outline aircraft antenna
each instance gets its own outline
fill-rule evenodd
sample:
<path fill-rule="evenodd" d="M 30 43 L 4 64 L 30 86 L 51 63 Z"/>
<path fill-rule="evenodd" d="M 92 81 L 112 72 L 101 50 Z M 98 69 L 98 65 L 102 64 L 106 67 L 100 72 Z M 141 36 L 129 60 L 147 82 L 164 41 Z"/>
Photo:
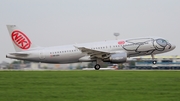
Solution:
<path fill-rule="evenodd" d="M 114 33 L 114 35 L 116 38 L 117 41 L 119 35 L 121 34 L 119 33 Z"/>

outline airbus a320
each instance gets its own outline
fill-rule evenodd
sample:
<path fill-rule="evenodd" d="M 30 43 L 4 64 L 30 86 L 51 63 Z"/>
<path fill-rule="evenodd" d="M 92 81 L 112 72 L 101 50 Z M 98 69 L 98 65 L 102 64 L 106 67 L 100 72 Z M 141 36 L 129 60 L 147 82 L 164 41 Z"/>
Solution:
<path fill-rule="evenodd" d="M 118 63 L 122 63 L 126 62 L 128 57 L 142 56 L 147 55 L 151 55 L 153 60 L 155 54 L 159 54 L 171 51 L 171 50 L 175 49 L 176 46 L 165 39 L 160 37 L 146 37 L 138 38 L 124 39 L 107 41 L 103 41 L 87 43 L 77 44 L 67 45 L 48 47 L 41 47 L 37 46 L 33 43 L 31 41 L 16 25 L 7 25 L 7 28 L 9 32 L 13 44 L 16 51 L 17 52 L 12 52 L 6 55 L 7 58 L 15 59 L 33 61 L 33 62 L 52 63 L 57 63 L 62 64 L 66 63 L 87 62 L 96 62 L 96 65 L 94 66 L 95 70 L 99 70 L 103 62 Z M 153 61 L 154 65 L 157 62 Z"/>

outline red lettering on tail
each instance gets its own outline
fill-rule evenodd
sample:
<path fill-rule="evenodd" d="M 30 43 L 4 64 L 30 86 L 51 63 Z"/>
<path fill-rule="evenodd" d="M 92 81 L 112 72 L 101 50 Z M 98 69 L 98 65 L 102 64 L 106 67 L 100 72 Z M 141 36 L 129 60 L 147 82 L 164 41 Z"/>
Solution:
<path fill-rule="evenodd" d="M 12 32 L 11 37 L 13 41 L 19 48 L 24 49 L 25 49 L 25 50 L 30 48 L 31 44 L 31 42 L 27 36 L 23 33 L 20 31 L 16 30 Z"/>

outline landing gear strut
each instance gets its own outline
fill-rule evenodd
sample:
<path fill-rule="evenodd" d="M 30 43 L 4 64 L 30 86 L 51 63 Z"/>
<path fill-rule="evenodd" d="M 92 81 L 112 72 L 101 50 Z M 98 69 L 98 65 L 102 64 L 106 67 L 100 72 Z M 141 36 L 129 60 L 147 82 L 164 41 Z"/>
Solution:
<path fill-rule="evenodd" d="M 95 70 L 99 70 L 100 69 L 100 65 L 98 64 L 97 64 L 94 66 Z"/>
<path fill-rule="evenodd" d="M 154 65 L 158 62 L 154 59 L 154 55 L 152 53 L 151 56 L 153 61 L 152 62 Z"/>

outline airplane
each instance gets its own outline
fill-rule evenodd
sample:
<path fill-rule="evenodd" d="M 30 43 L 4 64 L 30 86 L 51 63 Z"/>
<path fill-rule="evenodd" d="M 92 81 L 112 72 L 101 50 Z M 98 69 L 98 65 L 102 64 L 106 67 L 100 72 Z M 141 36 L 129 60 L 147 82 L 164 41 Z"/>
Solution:
<path fill-rule="evenodd" d="M 7 25 L 7 28 L 9 32 L 13 44 L 16 51 L 16 52 L 7 53 L 6 58 L 25 60 L 34 62 L 47 63 L 55 63 L 62 64 L 66 63 L 87 62 L 97 62 L 94 66 L 95 70 L 99 70 L 100 69 L 103 62 L 118 63 L 125 63 L 129 57 L 142 56 L 147 55 L 151 55 L 153 60 L 153 64 L 156 64 L 156 60 L 155 62 L 154 57 L 155 54 L 159 54 L 171 51 L 171 50 L 175 49 L 176 46 L 165 39 L 160 37 L 142 37 L 138 38 L 122 39 L 118 40 L 102 41 L 96 42 L 86 43 L 67 45 L 48 47 L 41 47 L 36 45 L 28 38 L 26 34 L 19 29 L 16 25 Z"/>

